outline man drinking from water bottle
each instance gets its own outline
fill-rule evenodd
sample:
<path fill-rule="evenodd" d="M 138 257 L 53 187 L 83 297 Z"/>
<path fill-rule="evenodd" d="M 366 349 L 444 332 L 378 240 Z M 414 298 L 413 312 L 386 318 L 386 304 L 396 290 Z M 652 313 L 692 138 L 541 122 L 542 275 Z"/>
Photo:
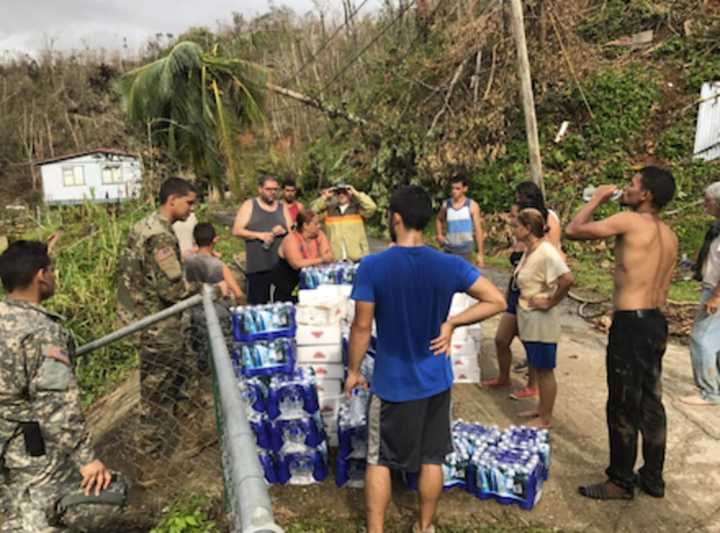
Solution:
<path fill-rule="evenodd" d="M 623 191 L 619 203 L 632 209 L 598 221 L 591 220 L 594 211 L 610 200 L 617 190 L 612 184 L 597 187 L 589 202 L 576 215 L 566 228 L 567 237 L 574 240 L 595 240 L 615 236 L 614 310 L 607 348 L 607 381 L 608 385 L 607 418 L 610 446 L 610 464 L 606 471 L 608 479 L 602 483 L 579 487 L 580 494 L 589 498 L 601 500 L 619 499 L 628 500 L 633 498 L 635 485 L 653 497 L 663 497 L 665 488 L 663 473 L 666 444 L 666 419 L 661 390 L 661 366 L 668 334 L 667 322 L 661 310 L 665 304 L 678 249 L 677 237 L 670 227 L 661 221 L 658 214 L 673 197 L 675 192 L 675 181 L 670 171 L 651 166 L 640 169 Z M 637 455 L 638 433 L 642 435 L 642 451 L 644 463 L 636 476 L 633 470 Z"/>

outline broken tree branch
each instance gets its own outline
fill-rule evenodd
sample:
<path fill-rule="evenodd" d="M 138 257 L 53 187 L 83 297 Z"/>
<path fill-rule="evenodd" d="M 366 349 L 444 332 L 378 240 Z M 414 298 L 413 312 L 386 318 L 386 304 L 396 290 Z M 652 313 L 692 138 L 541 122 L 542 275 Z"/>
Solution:
<path fill-rule="evenodd" d="M 282 96 L 288 97 L 321 111 L 332 118 L 342 118 L 354 124 L 366 126 L 369 123 L 364 119 L 353 114 L 337 108 L 317 98 L 305 95 L 289 89 L 275 85 L 271 83 L 267 83 L 268 90 L 272 91 Z"/>
<path fill-rule="evenodd" d="M 428 136 L 435 127 L 440 119 L 445 113 L 446 109 L 450 109 L 449 103 L 452 97 L 455 88 L 467 63 L 469 58 L 465 58 L 457 68 L 450 83 L 443 105 L 435 116 L 427 133 Z"/>

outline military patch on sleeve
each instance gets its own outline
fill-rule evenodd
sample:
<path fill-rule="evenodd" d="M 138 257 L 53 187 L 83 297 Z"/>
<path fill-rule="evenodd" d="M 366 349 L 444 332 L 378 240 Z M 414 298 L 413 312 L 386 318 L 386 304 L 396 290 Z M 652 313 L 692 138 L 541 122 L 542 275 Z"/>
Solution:
<path fill-rule="evenodd" d="M 181 278 L 182 274 L 182 269 L 175 252 L 172 247 L 167 246 L 157 250 L 154 255 L 157 263 L 161 270 L 167 275 L 169 279 L 174 280 Z"/>
<path fill-rule="evenodd" d="M 47 357 L 54 359 L 68 366 L 72 365 L 67 351 L 59 346 L 55 345 L 52 345 L 47 347 L 45 351 Z"/>

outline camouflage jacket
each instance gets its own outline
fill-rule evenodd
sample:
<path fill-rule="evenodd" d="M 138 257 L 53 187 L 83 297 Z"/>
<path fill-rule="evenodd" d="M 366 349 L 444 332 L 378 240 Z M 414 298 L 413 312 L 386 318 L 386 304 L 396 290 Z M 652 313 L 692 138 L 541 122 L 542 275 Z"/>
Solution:
<path fill-rule="evenodd" d="M 119 313 L 124 322 L 138 319 L 172 305 L 198 291 L 200 284 L 188 284 L 184 277 L 178 240 L 173 231 L 170 222 L 159 213 L 155 212 L 138 222 L 130 231 L 127 244 L 120 257 L 117 275 Z"/>
<path fill-rule="evenodd" d="M 95 458 L 81 405 L 79 390 L 72 367 L 74 341 L 71 333 L 61 325 L 61 317 L 29 302 L 8 298 L 0 304 L 0 440 L 3 446 L 5 465 L 7 469 L 36 468 L 43 469 L 66 463 L 69 458 L 79 467 L 92 462 Z M 18 423 L 38 421 L 45 444 L 46 456 L 32 457 L 26 452 L 24 439 Z"/>

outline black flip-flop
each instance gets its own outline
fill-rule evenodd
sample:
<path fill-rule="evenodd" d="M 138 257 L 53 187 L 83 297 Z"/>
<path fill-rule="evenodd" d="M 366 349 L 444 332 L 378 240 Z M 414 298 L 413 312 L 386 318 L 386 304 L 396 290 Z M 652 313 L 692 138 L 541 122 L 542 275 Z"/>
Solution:
<path fill-rule="evenodd" d="M 591 485 L 578 487 L 578 492 L 583 496 L 592 499 L 607 501 L 608 500 L 631 500 L 635 497 L 632 491 L 624 491 L 622 494 L 614 495 L 609 494 L 607 486 L 607 482 Z"/>

